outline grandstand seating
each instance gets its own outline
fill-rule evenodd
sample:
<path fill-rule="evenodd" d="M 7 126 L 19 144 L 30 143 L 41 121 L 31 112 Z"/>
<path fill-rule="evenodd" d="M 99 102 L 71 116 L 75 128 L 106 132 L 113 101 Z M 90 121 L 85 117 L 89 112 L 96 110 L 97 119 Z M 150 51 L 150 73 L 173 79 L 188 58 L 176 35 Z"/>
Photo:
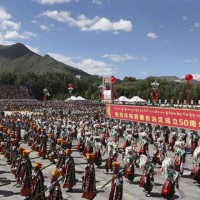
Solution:
<path fill-rule="evenodd" d="M 2 85 L 4 84 L 0 85 L 0 99 L 33 99 L 33 98 L 27 86 L 25 85 Z"/>

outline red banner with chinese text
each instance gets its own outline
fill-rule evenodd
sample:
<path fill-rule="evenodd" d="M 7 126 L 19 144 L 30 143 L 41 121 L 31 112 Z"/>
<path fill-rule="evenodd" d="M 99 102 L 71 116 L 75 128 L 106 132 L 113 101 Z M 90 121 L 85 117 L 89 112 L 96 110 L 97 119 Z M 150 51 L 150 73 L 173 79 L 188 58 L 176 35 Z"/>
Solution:
<path fill-rule="evenodd" d="M 119 105 L 111 104 L 107 104 L 106 107 L 106 115 L 108 118 L 112 118 L 131 121 L 156 124 L 174 127 L 178 127 L 187 129 L 196 130 L 200 130 L 200 111 L 196 110 L 188 109 L 164 108 L 157 107 L 135 106 Z"/>

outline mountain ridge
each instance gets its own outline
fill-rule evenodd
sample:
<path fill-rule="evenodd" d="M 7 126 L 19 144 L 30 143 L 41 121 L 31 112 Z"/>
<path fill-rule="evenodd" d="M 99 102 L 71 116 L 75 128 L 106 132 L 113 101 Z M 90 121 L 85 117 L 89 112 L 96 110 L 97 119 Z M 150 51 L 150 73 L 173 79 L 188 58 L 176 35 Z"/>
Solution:
<path fill-rule="evenodd" d="M 173 82 L 184 83 L 188 82 L 184 79 L 186 78 L 180 78 L 176 76 L 151 76 L 148 78 L 160 79 L 169 81 Z M 195 84 L 199 84 L 200 82 L 200 81 L 194 79 L 190 81 L 192 82 L 190 83 Z"/>
<path fill-rule="evenodd" d="M 7 45 L 0 45 L 0 71 L 3 72 L 10 72 L 18 74 L 19 73 L 33 72 L 37 74 L 42 74 L 48 72 L 64 73 L 73 75 L 74 76 L 78 75 L 91 77 L 93 76 L 79 69 L 63 63 L 53 58 L 49 55 L 47 54 L 43 56 L 40 55 L 32 51 L 23 44 L 21 43 L 15 43 L 17 44 Z"/>

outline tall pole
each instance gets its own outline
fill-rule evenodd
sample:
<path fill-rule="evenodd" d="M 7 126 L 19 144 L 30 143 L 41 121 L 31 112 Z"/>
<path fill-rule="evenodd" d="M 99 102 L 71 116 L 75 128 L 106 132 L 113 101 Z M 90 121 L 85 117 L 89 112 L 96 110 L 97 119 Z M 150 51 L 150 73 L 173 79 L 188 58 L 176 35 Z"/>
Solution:
<path fill-rule="evenodd" d="M 185 77 L 186 82 L 187 80 L 186 85 L 186 104 L 189 105 L 190 103 L 190 82 L 193 78 L 194 77 L 190 74 L 186 74 Z"/>
<path fill-rule="evenodd" d="M 155 105 L 153 104 L 158 104 L 159 102 L 159 92 L 158 94 L 159 83 L 157 81 L 153 81 L 155 82 L 151 83 L 152 89 L 153 91 L 151 93 L 152 104 Z"/>
<path fill-rule="evenodd" d="M 187 81 L 186 90 L 186 104 L 189 105 L 190 103 L 190 81 Z"/>
<path fill-rule="evenodd" d="M 71 97 L 73 89 L 73 84 L 71 83 L 69 84 L 68 85 L 68 89 L 70 96 Z"/>

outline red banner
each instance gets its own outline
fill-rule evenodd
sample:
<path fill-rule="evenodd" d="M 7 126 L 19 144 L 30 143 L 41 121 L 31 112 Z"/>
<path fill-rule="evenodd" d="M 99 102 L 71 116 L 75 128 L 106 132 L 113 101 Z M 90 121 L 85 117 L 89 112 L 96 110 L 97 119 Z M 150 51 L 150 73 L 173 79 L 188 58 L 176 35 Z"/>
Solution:
<path fill-rule="evenodd" d="M 106 116 L 109 118 L 113 118 L 130 121 L 134 121 L 139 122 L 156 124 L 174 127 L 178 127 L 187 129 L 196 130 L 200 130 L 200 111 L 196 110 L 188 109 L 164 108 L 157 107 L 135 106 L 118 105 L 112 104 L 107 104 L 106 107 Z"/>

